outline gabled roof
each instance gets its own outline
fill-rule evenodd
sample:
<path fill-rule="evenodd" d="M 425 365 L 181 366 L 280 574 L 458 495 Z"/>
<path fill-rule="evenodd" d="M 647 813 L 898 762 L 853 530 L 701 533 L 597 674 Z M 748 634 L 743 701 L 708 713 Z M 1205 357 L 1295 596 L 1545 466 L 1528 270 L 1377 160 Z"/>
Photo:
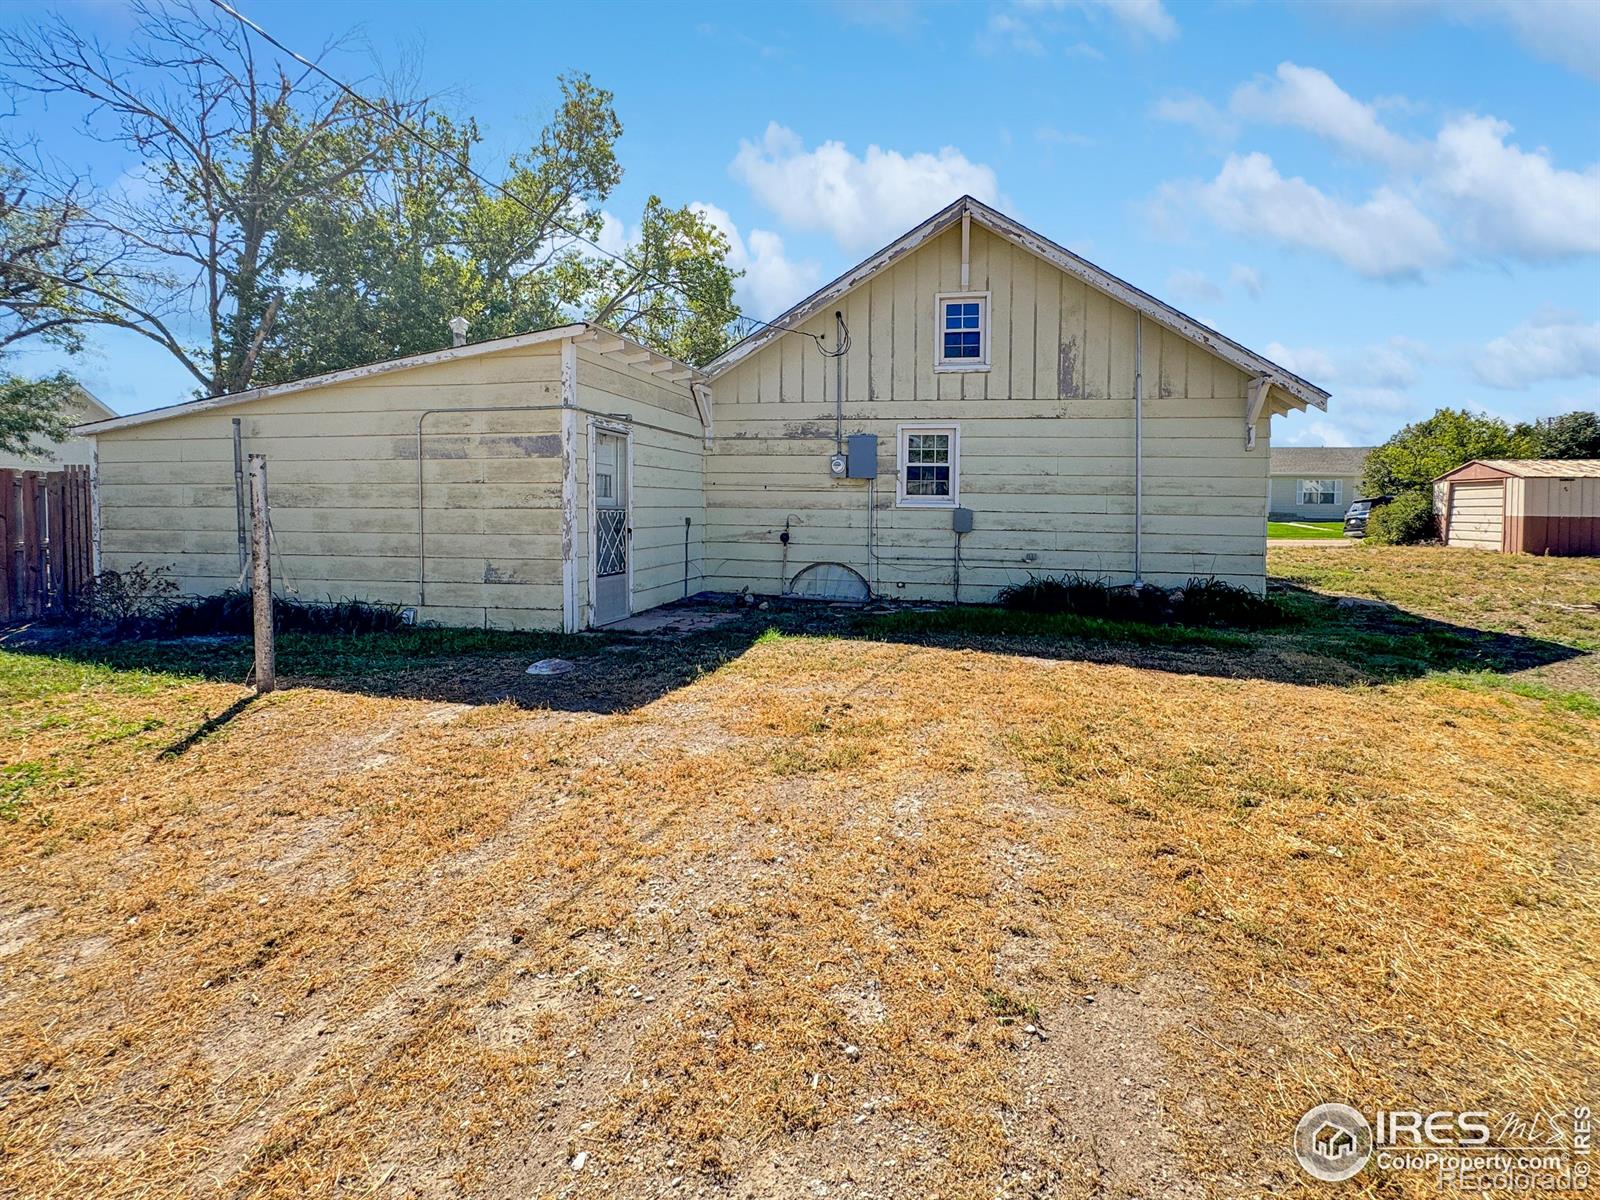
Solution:
<path fill-rule="evenodd" d="M 75 434 L 92 436 L 125 428 L 342 383 L 353 382 L 389 373 L 572 338 L 601 355 L 627 351 L 621 360 L 630 365 L 644 363 L 643 369 L 651 373 L 666 371 L 668 380 L 704 380 L 704 372 L 672 359 L 614 331 L 584 320 L 541 330 L 387 360 L 277 384 L 170 405 L 140 413 L 82 424 L 73 428 Z"/>
<path fill-rule="evenodd" d="M 1473 460 L 1438 477 L 1435 482 L 1446 480 L 1472 467 L 1486 467 L 1506 475 L 1523 478 L 1546 477 L 1561 478 L 1600 477 L 1600 460 L 1592 459 L 1558 460 L 1554 459 L 1504 460 Z"/>
<path fill-rule="evenodd" d="M 816 292 L 715 359 L 705 370 L 712 379 L 756 352 L 787 331 L 796 328 L 845 294 L 966 217 L 995 235 L 1013 243 L 1236 366 L 1253 377 L 1264 378 L 1301 404 L 1324 409 L 1330 393 L 1108 272 L 968 195 L 964 196 Z"/>
<path fill-rule="evenodd" d="M 1270 456 L 1269 473 L 1275 475 L 1342 477 L 1360 475 L 1364 469 L 1366 461 L 1374 447 L 1281 447 L 1273 446 Z"/>

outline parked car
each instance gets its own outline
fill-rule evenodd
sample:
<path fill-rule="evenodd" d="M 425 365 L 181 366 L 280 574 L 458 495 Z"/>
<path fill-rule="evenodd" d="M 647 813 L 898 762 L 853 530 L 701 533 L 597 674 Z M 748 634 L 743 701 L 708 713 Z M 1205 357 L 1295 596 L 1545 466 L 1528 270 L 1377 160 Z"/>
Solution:
<path fill-rule="evenodd" d="M 1386 495 L 1377 497 L 1358 499 L 1353 502 L 1346 511 L 1343 530 L 1344 536 L 1357 538 L 1365 537 L 1368 519 L 1374 510 L 1391 502 L 1395 497 Z"/>

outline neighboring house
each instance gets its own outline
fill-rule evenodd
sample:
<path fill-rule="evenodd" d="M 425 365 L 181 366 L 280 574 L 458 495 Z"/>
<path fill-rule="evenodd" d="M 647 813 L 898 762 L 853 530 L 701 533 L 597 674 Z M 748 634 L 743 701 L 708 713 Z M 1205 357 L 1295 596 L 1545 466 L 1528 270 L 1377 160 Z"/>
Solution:
<path fill-rule="evenodd" d="M 28 457 L 0 452 L 0 469 L 51 471 L 67 465 L 87 465 L 91 460 L 93 448 L 91 439 L 72 434 L 61 442 L 43 443 L 40 454 Z M 75 395 L 68 405 L 68 417 L 75 425 L 87 422 L 96 422 L 115 418 L 116 413 L 81 386 L 75 389 Z"/>
<path fill-rule="evenodd" d="M 1439 477 L 1434 483 L 1435 505 L 1442 540 L 1448 545 L 1513 553 L 1600 556 L 1600 460 L 1475 460 Z"/>
<path fill-rule="evenodd" d="M 233 585 L 242 574 L 233 454 L 265 454 L 281 582 L 305 596 L 355 596 L 417 607 L 420 618 L 452 623 L 583 629 L 701 590 L 980 601 L 1033 574 L 1066 572 L 1166 584 L 1212 575 L 1261 591 L 1266 573 L 1264 508 L 1270 416 L 1326 405 L 1327 393 L 974 200 L 964 197 L 698 371 L 583 322 L 99 423 L 84 430 L 96 439 L 103 565 L 173 563 L 184 590 L 204 593 Z"/>
<path fill-rule="evenodd" d="M 1341 520 L 1350 503 L 1360 497 L 1360 482 L 1367 458 L 1374 447 L 1337 448 L 1333 447 L 1277 447 L 1272 450 L 1268 499 L 1268 518 L 1275 520 Z"/>

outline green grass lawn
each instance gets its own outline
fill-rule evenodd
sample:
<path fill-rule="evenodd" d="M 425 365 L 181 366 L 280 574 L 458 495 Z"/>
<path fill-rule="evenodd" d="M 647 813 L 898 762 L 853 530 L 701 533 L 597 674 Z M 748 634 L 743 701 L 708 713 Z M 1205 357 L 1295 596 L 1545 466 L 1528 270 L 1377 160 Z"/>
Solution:
<path fill-rule="evenodd" d="M 1269 521 L 1267 527 L 1267 537 L 1274 539 L 1318 539 L 1339 538 L 1343 536 L 1343 520 L 1335 521 L 1282 522 Z"/>

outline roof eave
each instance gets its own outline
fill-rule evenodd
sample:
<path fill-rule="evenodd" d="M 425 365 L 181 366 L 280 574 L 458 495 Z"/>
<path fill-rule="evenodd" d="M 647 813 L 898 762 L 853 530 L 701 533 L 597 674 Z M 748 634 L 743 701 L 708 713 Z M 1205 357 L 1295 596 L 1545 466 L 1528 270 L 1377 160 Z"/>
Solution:
<path fill-rule="evenodd" d="M 1313 407 L 1326 412 L 1330 393 L 1121 279 L 970 196 L 963 196 L 804 300 L 708 364 L 705 372 L 713 379 L 784 333 L 791 331 L 822 308 L 968 214 L 987 229 L 1149 317 L 1254 376 L 1266 379 L 1300 408 Z"/>

